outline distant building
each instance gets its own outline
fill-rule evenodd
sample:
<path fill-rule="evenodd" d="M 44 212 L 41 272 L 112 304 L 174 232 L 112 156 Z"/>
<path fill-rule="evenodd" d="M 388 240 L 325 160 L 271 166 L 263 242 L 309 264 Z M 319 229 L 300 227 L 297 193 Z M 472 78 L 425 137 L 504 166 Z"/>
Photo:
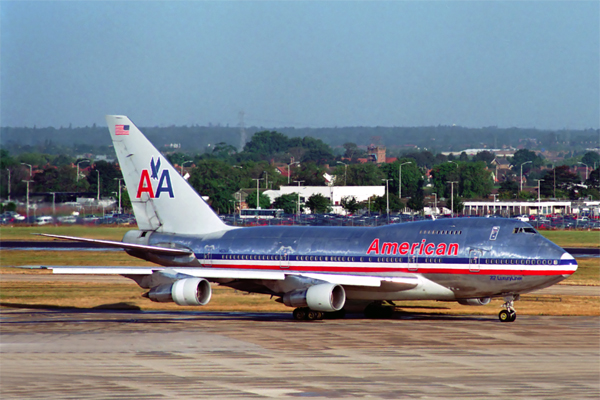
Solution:
<path fill-rule="evenodd" d="M 386 163 L 386 147 L 382 146 L 376 146 L 372 144 L 368 147 L 367 152 L 369 156 L 371 162 L 378 164 Z"/>

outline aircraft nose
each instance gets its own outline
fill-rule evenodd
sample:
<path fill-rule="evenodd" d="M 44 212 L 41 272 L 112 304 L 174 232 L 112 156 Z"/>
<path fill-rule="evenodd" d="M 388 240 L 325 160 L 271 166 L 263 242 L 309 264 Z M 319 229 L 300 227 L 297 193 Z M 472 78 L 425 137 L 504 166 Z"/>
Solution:
<path fill-rule="evenodd" d="M 560 258 L 560 263 L 563 268 L 565 272 L 562 276 L 567 277 L 571 275 L 577 270 L 578 266 L 576 261 L 574 257 L 569 253 L 563 250 L 563 253 Z"/>

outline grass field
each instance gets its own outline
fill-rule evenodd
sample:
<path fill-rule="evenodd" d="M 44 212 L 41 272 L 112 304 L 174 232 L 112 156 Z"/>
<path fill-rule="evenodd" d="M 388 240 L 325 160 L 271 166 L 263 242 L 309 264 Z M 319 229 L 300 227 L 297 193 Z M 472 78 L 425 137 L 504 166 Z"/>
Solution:
<path fill-rule="evenodd" d="M 51 238 L 34 235 L 37 233 L 42 233 L 83 237 L 96 239 L 117 240 L 121 240 L 126 232 L 133 229 L 137 229 L 137 227 L 105 226 L 70 225 L 54 226 L 49 225 L 39 226 L 28 226 L 26 227 L 5 225 L 0 228 L 0 240 L 15 240 L 38 241 L 57 240 Z"/>

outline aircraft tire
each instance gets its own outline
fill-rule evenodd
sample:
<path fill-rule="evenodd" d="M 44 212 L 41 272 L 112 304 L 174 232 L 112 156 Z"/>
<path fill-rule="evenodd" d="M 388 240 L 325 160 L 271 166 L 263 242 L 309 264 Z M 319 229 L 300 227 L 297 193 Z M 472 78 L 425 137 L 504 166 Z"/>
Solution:
<path fill-rule="evenodd" d="M 318 312 L 312 310 L 308 310 L 308 311 L 306 314 L 306 319 L 311 321 L 319 319 L 318 318 Z"/>
<path fill-rule="evenodd" d="M 294 319 L 300 321 L 305 320 L 307 316 L 307 309 L 302 307 L 300 307 L 295 309 L 294 308 L 293 315 Z"/>
<path fill-rule="evenodd" d="M 510 321 L 508 322 L 513 322 L 515 321 L 517 316 L 516 312 L 512 311 L 510 313 Z"/>
<path fill-rule="evenodd" d="M 511 319 L 511 315 L 509 311 L 507 310 L 501 310 L 499 313 L 499 320 L 502 322 L 511 322 L 515 320 L 512 320 Z M 515 314 L 515 318 L 516 320 L 516 312 Z"/>

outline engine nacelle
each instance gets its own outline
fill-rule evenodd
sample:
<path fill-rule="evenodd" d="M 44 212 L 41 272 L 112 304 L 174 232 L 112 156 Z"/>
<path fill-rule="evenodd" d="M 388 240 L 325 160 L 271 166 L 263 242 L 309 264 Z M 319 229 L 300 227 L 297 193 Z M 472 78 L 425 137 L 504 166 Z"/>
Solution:
<path fill-rule="evenodd" d="M 346 298 L 345 292 L 342 286 L 335 284 L 326 283 L 322 284 L 314 285 L 306 289 L 296 290 L 286 293 L 283 297 L 284 304 L 291 307 L 308 307 L 313 310 L 317 311 L 330 312 L 337 311 L 343 308 Z"/>
<path fill-rule="evenodd" d="M 481 298 L 460 299 L 457 300 L 459 304 L 463 305 L 478 306 L 486 305 L 490 303 L 491 299 L 492 298 L 486 297 Z"/>
<path fill-rule="evenodd" d="M 174 302 L 179 305 L 184 306 L 199 306 L 206 305 L 210 300 L 212 292 L 210 284 L 206 279 L 198 278 L 188 278 L 178 280 L 171 284 L 165 284 L 154 287 L 148 292 L 148 296 L 152 301 L 159 302 Z"/>

